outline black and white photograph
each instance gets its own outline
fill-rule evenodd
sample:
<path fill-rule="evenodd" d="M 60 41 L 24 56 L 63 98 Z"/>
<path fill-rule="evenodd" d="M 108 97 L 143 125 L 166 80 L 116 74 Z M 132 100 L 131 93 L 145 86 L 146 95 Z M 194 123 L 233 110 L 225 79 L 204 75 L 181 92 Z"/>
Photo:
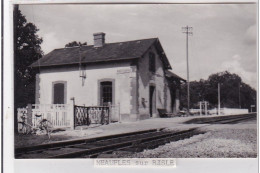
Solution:
<path fill-rule="evenodd" d="M 257 132 L 258 106 L 257 99 L 258 82 L 257 27 L 257 4 L 253 3 L 163 4 L 155 3 L 153 4 L 13 4 L 12 8 L 13 22 L 13 103 L 14 159 L 91 159 L 118 158 L 258 158 Z"/>

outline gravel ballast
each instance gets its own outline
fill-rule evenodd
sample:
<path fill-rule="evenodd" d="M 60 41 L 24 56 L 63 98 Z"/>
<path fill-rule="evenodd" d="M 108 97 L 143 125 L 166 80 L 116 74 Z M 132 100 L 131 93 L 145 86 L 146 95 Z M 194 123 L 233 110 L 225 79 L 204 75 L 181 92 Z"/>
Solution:
<path fill-rule="evenodd" d="M 166 144 L 155 149 L 149 150 L 144 150 L 143 152 L 132 154 L 123 154 L 117 153 L 119 157 L 154 158 L 253 158 L 257 157 L 257 133 L 256 124 L 247 126 L 238 124 L 234 125 L 219 125 L 209 126 L 203 129 L 208 131 L 207 133 L 194 136 L 190 138 Z"/>

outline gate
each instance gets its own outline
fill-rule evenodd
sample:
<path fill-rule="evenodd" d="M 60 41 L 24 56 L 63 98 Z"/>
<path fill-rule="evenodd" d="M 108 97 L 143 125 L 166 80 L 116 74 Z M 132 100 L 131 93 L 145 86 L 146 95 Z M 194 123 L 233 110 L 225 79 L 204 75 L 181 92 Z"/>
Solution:
<path fill-rule="evenodd" d="M 94 124 L 109 124 L 110 118 L 109 111 L 109 107 L 107 106 L 92 106 L 88 107 L 82 106 L 76 106 L 75 104 L 74 109 L 74 127 L 78 126 Z"/>
<path fill-rule="evenodd" d="M 70 105 L 66 104 L 33 104 L 32 107 L 32 126 L 35 127 L 36 127 L 40 119 L 46 119 L 48 120 L 52 123 L 53 127 L 62 128 L 66 127 L 70 127 L 71 122 L 69 121 L 71 120 L 69 117 L 70 111 L 69 113 Z M 37 115 L 42 115 L 39 117 L 37 117 Z"/>

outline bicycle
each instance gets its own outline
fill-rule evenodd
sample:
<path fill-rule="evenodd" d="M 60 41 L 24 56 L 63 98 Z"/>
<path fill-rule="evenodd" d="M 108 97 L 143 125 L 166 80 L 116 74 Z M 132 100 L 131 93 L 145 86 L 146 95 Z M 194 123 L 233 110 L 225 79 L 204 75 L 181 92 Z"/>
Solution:
<path fill-rule="evenodd" d="M 38 134 L 44 133 L 45 132 L 49 139 L 53 129 L 53 127 L 52 123 L 48 120 L 44 118 L 40 120 L 39 120 L 37 125 L 35 129 L 34 128 L 36 136 Z M 41 114 L 39 115 L 36 114 L 35 116 L 39 118 L 39 117 L 43 116 Z"/>
<path fill-rule="evenodd" d="M 22 133 L 27 135 L 30 134 L 34 134 L 38 135 L 43 133 L 47 133 L 45 134 L 49 136 L 48 137 L 50 140 L 50 136 L 52 132 L 53 128 L 53 127 L 52 123 L 48 120 L 44 118 L 39 120 L 37 123 L 36 127 L 34 127 L 31 125 L 27 123 L 26 122 L 26 116 L 24 112 L 23 115 L 21 117 L 22 121 L 18 122 L 19 123 L 22 125 L 21 132 L 22 130 Z M 35 114 L 36 118 L 40 118 L 42 116 L 41 114 L 39 115 Z"/>

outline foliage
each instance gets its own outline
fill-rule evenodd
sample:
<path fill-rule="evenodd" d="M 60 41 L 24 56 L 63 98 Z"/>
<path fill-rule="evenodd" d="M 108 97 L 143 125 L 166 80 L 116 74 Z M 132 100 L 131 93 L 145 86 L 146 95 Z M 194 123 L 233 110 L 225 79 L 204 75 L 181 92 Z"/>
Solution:
<path fill-rule="evenodd" d="M 87 42 L 82 43 L 80 42 L 75 41 L 71 42 L 65 45 L 65 48 L 72 47 L 80 46 L 87 45 Z"/>
<path fill-rule="evenodd" d="M 14 70 L 14 80 L 15 84 L 14 88 L 15 88 L 14 92 L 15 108 L 20 107 L 25 107 L 29 103 L 34 103 L 35 99 L 35 74 L 37 73 L 37 69 L 34 69 L 28 66 L 42 57 L 43 53 L 40 46 L 43 41 L 37 34 L 39 30 L 34 24 L 27 21 L 25 17 L 17 7 L 14 12 Z"/>
<path fill-rule="evenodd" d="M 249 85 L 245 84 L 237 74 L 232 74 L 227 71 L 222 72 L 210 75 L 208 79 L 206 80 L 194 81 L 190 82 L 190 108 L 198 108 L 198 101 L 207 101 L 210 103 L 210 107 L 217 107 L 218 103 L 218 83 L 220 83 L 220 93 L 221 107 L 235 108 L 239 108 L 241 104 L 241 108 L 246 108 L 250 109 L 250 105 L 256 105 L 256 90 L 250 87 Z M 181 101 L 182 107 L 187 107 L 187 85 L 183 84 L 181 87 L 182 93 Z M 240 96 L 240 105 L 239 104 L 239 94 Z"/>

